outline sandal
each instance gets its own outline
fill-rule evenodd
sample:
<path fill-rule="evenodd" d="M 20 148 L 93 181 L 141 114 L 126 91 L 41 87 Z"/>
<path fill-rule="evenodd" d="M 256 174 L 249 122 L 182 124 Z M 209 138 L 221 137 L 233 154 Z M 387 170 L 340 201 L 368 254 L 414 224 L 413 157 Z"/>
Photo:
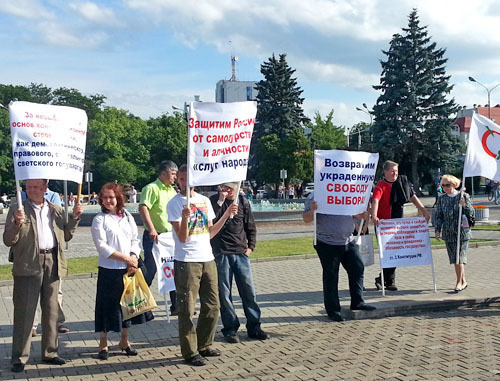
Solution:
<path fill-rule="evenodd" d="M 199 352 L 200 355 L 204 357 L 216 357 L 221 356 L 221 351 L 216 349 L 211 348 L 207 348 L 207 349 L 200 351 Z"/>
<path fill-rule="evenodd" d="M 137 350 L 136 350 L 129 345 L 125 348 L 119 348 L 123 351 L 121 352 L 126 352 L 126 355 L 129 356 L 137 356 L 138 354 Z"/>
<path fill-rule="evenodd" d="M 188 359 L 185 359 L 186 363 L 187 363 L 194 366 L 203 366 L 207 364 L 207 360 L 199 354 L 196 355 Z"/>
<path fill-rule="evenodd" d="M 109 354 L 109 353 L 108 349 L 103 349 L 98 352 L 98 358 L 101 360 L 108 360 Z"/>

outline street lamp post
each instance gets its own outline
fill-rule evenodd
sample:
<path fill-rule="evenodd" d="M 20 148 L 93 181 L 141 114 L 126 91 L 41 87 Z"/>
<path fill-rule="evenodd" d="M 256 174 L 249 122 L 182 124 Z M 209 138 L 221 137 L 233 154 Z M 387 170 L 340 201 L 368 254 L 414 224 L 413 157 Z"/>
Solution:
<path fill-rule="evenodd" d="M 497 87 L 500 86 L 500 83 L 499 83 L 491 88 L 488 89 L 487 87 L 478 81 L 474 78 L 470 76 L 468 77 L 469 81 L 474 82 L 478 84 L 484 88 L 487 92 L 488 98 L 488 116 L 491 121 L 491 115 L 490 96 L 491 92 Z"/>
<path fill-rule="evenodd" d="M 373 123 L 373 118 L 372 113 L 368 108 L 366 104 L 367 103 L 364 103 L 362 104 L 363 108 L 357 107 L 356 108 L 357 111 L 360 111 L 366 113 L 370 118 L 370 131 Z M 361 131 L 362 131 L 359 127 L 358 129 L 358 148 L 361 144 Z M 370 141 L 372 138 L 370 133 L 370 135 Z"/>

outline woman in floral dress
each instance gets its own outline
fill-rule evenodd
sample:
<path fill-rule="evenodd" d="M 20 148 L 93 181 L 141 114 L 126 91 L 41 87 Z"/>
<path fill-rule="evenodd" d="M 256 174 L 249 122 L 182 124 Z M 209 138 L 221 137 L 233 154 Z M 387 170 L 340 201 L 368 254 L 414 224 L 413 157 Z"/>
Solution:
<path fill-rule="evenodd" d="M 460 180 L 454 176 L 450 175 L 443 175 L 441 181 L 441 186 L 444 192 L 437 202 L 435 235 L 436 239 L 442 239 L 445 241 L 450 263 L 454 265 L 456 274 L 456 284 L 455 291 L 459 292 L 467 288 L 468 284 L 465 278 L 465 268 L 464 266 L 467 262 L 467 250 L 469 241 L 471 237 L 471 230 L 468 223 L 467 217 L 474 217 L 474 210 L 469 195 L 465 192 L 461 198 L 460 193 L 457 189 L 460 184 Z M 460 247 L 459 262 L 456 261 L 459 202 L 462 206 L 462 211 L 460 235 Z"/>

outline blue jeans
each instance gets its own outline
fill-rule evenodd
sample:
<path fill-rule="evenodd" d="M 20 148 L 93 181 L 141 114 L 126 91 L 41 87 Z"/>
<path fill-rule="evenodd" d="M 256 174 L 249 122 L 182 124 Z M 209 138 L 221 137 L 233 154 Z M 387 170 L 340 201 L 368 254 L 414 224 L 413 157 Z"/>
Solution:
<path fill-rule="evenodd" d="M 142 244 L 143 242 L 144 260 L 144 264 L 146 268 L 146 274 L 143 274 L 148 287 L 151 287 L 152 282 L 156 274 L 157 270 L 157 266 L 152 253 L 153 245 L 154 244 L 149 235 L 149 231 L 145 229 L 143 235 Z M 170 308 L 172 312 L 176 309 L 176 290 L 170 292 L 171 306 Z"/>
<path fill-rule="evenodd" d="M 223 327 L 222 332 L 224 336 L 235 335 L 240 325 L 238 318 L 235 311 L 232 299 L 232 288 L 233 274 L 241 298 L 244 311 L 247 320 L 246 327 L 249 335 L 255 335 L 261 330 L 260 325 L 260 321 L 261 311 L 256 301 L 256 297 L 249 257 L 243 254 L 216 254 L 215 259 L 217 265 L 219 293 L 221 316 Z"/>
<path fill-rule="evenodd" d="M 364 266 L 357 246 L 353 244 L 343 245 L 331 245 L 318 241 L 315 247 L 323 269 L 323 287 L 325 308 L 328 315 L 341 311 L 338 292 L 339 267 L 341 263 L 348 275 L 349 285 L 349 290 L 351 298 L 351 308 L 356 307 L 364 303 L 363 296 Z"/>

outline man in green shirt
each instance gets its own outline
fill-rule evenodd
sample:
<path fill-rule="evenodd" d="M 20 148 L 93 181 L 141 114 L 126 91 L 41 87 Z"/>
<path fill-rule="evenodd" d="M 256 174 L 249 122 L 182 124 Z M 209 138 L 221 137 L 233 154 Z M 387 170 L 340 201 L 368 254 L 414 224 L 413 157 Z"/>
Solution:
<path fill-rule="evenodd" d="M 167 207 L 168 203 L 177 193 L 173 186 L 176 179 L 178 168 L 174 162 L 167 160 L 161 162 L 158 169 L 158 178 L 153 182 L 145 186 L 142 190 L 140 199 L 139 212 L 145 228 L 143 237 L 144 262 L 146 269 L 145 279 L 149 287 L 155 276 L 157 269 L 152 250 L 154 242 L 158 243 L 158 236 L 162 233 L 172 231 L 172 225 L 168 222 Z M 170 292 L 171 306 L 171 312 L 176 314 L 176 292 Z"/>

